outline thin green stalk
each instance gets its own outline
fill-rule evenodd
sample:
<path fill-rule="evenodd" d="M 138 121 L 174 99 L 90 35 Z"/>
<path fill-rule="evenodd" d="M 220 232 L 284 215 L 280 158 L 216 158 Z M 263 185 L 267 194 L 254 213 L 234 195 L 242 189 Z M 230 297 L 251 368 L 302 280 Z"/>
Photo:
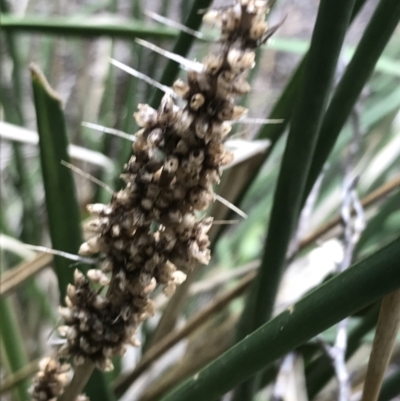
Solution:
<path fill-rule="evenodd" d="M 69 156 L 67 150 L 68 142 L 63 111 L 62 110 L 61 101 L 56 93 L 52 90 L 37 66 L 31 66 L 31 70 L 33 91 L 39 137 L 40 156 L 45 190 L 47 211 L 51 240 L 54 249 L 76 254 L 82 241 L 79 207 L 78 206 L 72 172 L 60 163 L 64 160 L 69 163 Z M 63 258 L 54 256 L 54 264 L 59 286 L 61 303 L 63 303 L 66 293 L 66 287 L 73 279 L 73 268 L 71 268 L 71 262 Z"/>
<path fill-rule="evenodd" d="M 43 33 L 56 35 L 73 36 L 107 36 L 118 37 L 133 40 L 135 37 L 151 39 L 161 38 L 165 39 L 170 38 L 175 38 L 177 35 L 177 30 L 156 25 L 152 25 L 137 21 L 132 20 L 127 23 L 122 23 L 118 20 L 111 18 L 108 20 L 92 18 L 85 16 L 80 19 L 76 17 L 59 17 L 55 16 L 47 17 L 32 17 L 34 16 L 19 17 L 12 15 L 2 15 L 2 31 L 7 32 L 15 31 L 24 32 Z"/>
<path fill-rule="evenodd" d="M 181 401 L 192 400 L 201 401 L 212 400 L 224 394 L 239 383 L 244 381 L 286 354 L 346 317 L 379 300 L 384 296 L 400 287 L 400 271 L 397 264 L 400 259 L 400 237 L 371 256 L 356 264 L 316 288 L 303 298 L 230 349 L 220 357 L 193 376 L 176 389 L 163 398 L 162 401 Z"/>
<path fill-rule="evenodd" d="M 0 335 L 4 348 L 7 361 L 11 372 L 15 372 L 21 369 L 29 362 L 24 347 L 24 342 L 21 335 L 10 300 L 3 299 L 5 300 L 0 300 L 0 318 L 1 322 L 0 327 Z M 16 393 L 20 401 L 25 401 L 28 396 L 27 392 L 30 380 L 26 379 L 19 384 L 16 389 Z"/>
<path fill-rule="evenodd" d="M 303 202 L 305 201 L 333 147 L 365 84 L 371 75 L 378 60 L 397 26 L 400 19 L 400 2 L 397 0 L 381 0 L 376 9 L 358 45 L 354 55 L 336 89 L 325 115 L 318 140 L 313 157 L 307 182 L 303 198 Z"/>
<path fill-rule="evenodd" d="M 292 121 L 292 126 L 284 154 L 273 206 L 260 276 L 257 280 L 256 300 L 255 307 L 251 312 L 253 316 L 247 327 L 239 336 L 243 337 L 269 318 L 275 298 L 275 293 L 285 261 L 286 251 L 300 211 L 300 203 L 307 173 L 310 163 L 310 156 L 313 152 L 317 137 L 319 127 L 327 100 L 341 46 L 348 25 L 350 13 L 353 5 L 350 1 L 343 1 L 340 6 L 335 2 L 326 1 L 321 4 L 313 36 L 312 45 L 306 61 L 301 91 Z"/>
<path fill-rule="evenodd" d="M 17 116 L 18 123 L 22 125 L 24 121 L 23 113 L 21 105 L 22 93 L 22 87 L 20 57 L 18 53 L 17 47 L 13 36 L 9 34 L 5 34 L 5 38 L 7 45 L 8 50 L 13 61 L 12 80 L 13 85 L 14 103 L 15 112 Z M 11 10 L 6 0 L 0 0 L 0 12 L 1 10 L 0 21 L 2 27 L 4 22 Z"/>
<path fill-rule="evenodd" d="M 345 34 L 349 25 L 351 14 L 354 4 L 354 0 L 343 0 L 339 2 L 334 0 L 327 0 L 320 3 L 316 24 L 313 32 L 311 46 L 305 64 L 302 84 L 292 119 L 291 126 L 282 162 L 275 193 L 264 251 L 259 272 L 253 285 L 249 296 L 239 325 L 238 336 L 240 340 L 256 329 L 269 319 L 271 315 L 282 273 L 285 266 L 287 250 L 301 210 L 303 194 L 322 119 L 328 100 L 337 62 L 339 57 Z M 259 387 L 259 378 L 255 378 L 241 385 L 235 393 L 235 400 L 251 400 Z"/>

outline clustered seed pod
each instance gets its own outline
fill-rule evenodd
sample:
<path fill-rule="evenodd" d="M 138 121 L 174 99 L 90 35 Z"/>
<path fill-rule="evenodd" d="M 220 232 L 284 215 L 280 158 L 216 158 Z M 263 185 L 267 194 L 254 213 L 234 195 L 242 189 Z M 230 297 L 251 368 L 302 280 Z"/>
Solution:
<path fill-rule="evenodd" d="M 31 395 L 33 401 L 55 401 L 58 396 L 61 395 L 66 385 L 70 379 L 70 364 L 61 364 L 56 360 L 47 356 L 39 362 L 39 371 L 36 376 L 30 391 Z"/>
<path fill-rule="evenodd" d="M 127 343 L 138 345 L 134 335 L 139 324 L 154 312 L 150 295 L 157 285 L 163 285 L 166 295 L 172 295 L 177 285 L 183 282 L 196 263 L 208 264 L 210 259 L 208 232 L 212 224 L 212 218 L 197 219 L 196 211 L 205 210 L 216 199 L 212 187 L 220 181 L 221 168 L 231 162 L 233 155 L 224 149 L 223 143 L 231 128 L 230 121 L 242 117 L 248 110 L 234 104 L 234 97 L 249 92 L 250 86 L 246 79 L 246 72 L 254 66 L 254 49 L 262 43 L 267 32 L 265 16 L 268 11 L 266 2 L 258 0 L 237 0 L 235 5 L 207 13 L 204 19 L 222 26 L 222 51 L 217 55 L 209 55 L 203 61 L 203 70 L 188 71 L 187 83 L 179 80 L 174 83 L 172 90 L 185 101 L 184 107 L 178 107 L 168 93 L 164 96 L 157 111 L 146 104 L 140 104 L 134 116 L 140 128 L 133 146 L 133 155 L 125 167 L 121 177 L 126 184 L 125 188 L 114 194 L 109 205 L 96 204 L 88 205 L 88 211 L 95 217 L 85 228 L 90 237 L 81 247 L 79 253 L 84 256 L 98 254 L 104 259 L 100 270 L 90 270 L 86 276 L 75 271 L 74 284 L 67 288 L 66 308 L 59 308 L 65 324 L 58 330 L 67 342 L 59 348 L 59 357 L 73 357 L 77 365 L 88 359 L 104 370 L 112 369 L 111 357 L 117 353 L 123 353 Z M 101 289 L 108 284 L 107 295 L 101 295 Z"/>

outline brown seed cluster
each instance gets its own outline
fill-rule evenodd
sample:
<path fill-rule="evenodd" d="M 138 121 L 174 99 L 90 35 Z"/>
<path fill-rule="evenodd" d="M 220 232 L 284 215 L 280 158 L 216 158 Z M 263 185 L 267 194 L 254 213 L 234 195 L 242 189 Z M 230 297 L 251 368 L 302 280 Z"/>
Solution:
<path fill-rule="evenodd" d="M 179 80 L 174 83 L 173 90 L 183 100 L 184 106 L 177 106 L 170 95 L 165 94 L 157 111 L 146 104 L 140 104 L 134 116 L 140 128 L 133 146 L 133 154 L 120 177 L 127 183 L 124 189 L 114 194 L 109 205 L 97 204 L 89 205 L 88 209 L 95 218 L 85 227 L 91 238 L 81 246 L 79 253 L 84 256 L 98 254 L 104 259 L 101 269 L 88 271 L 87 278 L 79 272 L 75 273 L 74 285 L 68 286 L 67 307 L 59 309 L 66 325 L 59 329 L 67 342 L 58 350 L 61 357 L 73 356 L 77 365 L 90 358 L 102 370 L 112 369 L 111 356 L 124 352 L 125 343 L 137 344 L 134 335 L 139 324 L 154 312 L 150 294 L 158 285 L 162 285 L 166 294 L 171 295 L 197 262 L 208 264 L 210 257 L 208 232 L 212 224 L 212 218 L 197 218 L 195 212 L 205 210 L 214 200 L 213 186 L 220 182 L 221 168 L 232 160 L 232 155 L 224 149 L 223 143 L 231 128 L 230 121 L 241 118 L 248 110 L 234 104 L 235 96 L 244 94 L 251 89 L 245 75 L 254 65 L 255 54 L 253 50 L 262 43 L 268 35 L 265 16 L 268 11 L 266 2 L 255 0 L 238 0 L 234 6 L 210 12 L 205 15 L 205 20 L 222 26 L 221 53 L 207 56 L 199 68 L 188 72 L 187 82 Z M 102 288 L 109 285 L 106 295 Z"/>
<path fill-rule="evenodd" d="M 49 401 L 56 400 L 57 397 L 62 394 L 64 388 L 69 381 L 70 377 L 69 370 L 70 372 L 70 365 L 66 364 L 61 364 L 53 358 L 48 357 L 42 359 L 39 363 L 39 371 L 34 380 L 31 390 L 32 401 Z"/>

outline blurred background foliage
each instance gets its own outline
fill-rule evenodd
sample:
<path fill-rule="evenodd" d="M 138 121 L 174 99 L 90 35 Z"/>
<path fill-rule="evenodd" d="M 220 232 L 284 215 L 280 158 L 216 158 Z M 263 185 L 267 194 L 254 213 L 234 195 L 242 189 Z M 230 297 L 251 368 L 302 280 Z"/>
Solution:
<path fill-rule="evenodd" d="M 111 57 L 169 86 L 177 76 L 186 76 L 177 64 L 135 43 L 134 38 L 143 38 L 165 49 L 199 60 L 217 45 L 205 40 L 195 40 L 175 27 L 154 22 L 144 12 L 152 11 L 198 30 L 201 20 L 198 10 L 209 7 L 210 1 L 127 0 L 83 1 L 1 0 L 0 55 L 1 59 L 0 78 L 1 199 L 0 220 L 1 239 L 0 357 L 1 399 L 28 400 L 27 389 L 40 357 L 51 352 L 54 328 L 58 324 L 57 305 L 75 267 L 85 268 L 84 264 L 30 250 L 23 244 L 40 245 L 75 254 L 81 240 L 80 223 L 87 217 L 85 207 L 89 202 L 107 202 L 110 196 L 105 190 L 60 164 L 61 160 L 69 161 L 115 189 L 121 186 L 119 175 L 131 152 L 130 141 L 88 127 L 87 122 L 131 134 L 137 130 L 132 115 L 138 103 L 158 104 L 161 92 L 109 64 Z M 257 51 L 258 65 L 251 73 L 252 93 L 239 101 L 249 107 L 249 118 L 283 118 L 285 123 L 273 125 L 236 125 L 231 138 L 254 144 L 255 154 L 243 152 L 245 161 L 227 171 L 217 192 L 239 206 L 249 217 L 244 220 L 217 203 L 211 213 L 218 219 L 236 219 L 235 224 L 213 226 L 213 256 L 210 265 L 199 269 L 177 293 L 168 307 L 163 294 L 156 293 L 157 314 L 141 328 L 142 348 L 129 350 L 123 358 L 115 360 L 116 371 L 103 375 L 97 372 L 86 391 L 94 400 L 156 400 L 235 344 L 236 326 L 247 299 L 244 295 L 264 255 L 267 230 L 270 224 L 275 192 L 292 116 L 299 107 L 295 102 L 306 65 L 303 58 L 309 48 L 319 4 L 303 0 L 277 0 L 268 20 L 272 26 L 287 17 L 272 40 Z M 349 150 L 356 143 L 351 173 L 357 178 L 357 193 L 364 206 L 366 225 L 353 253 L 354 263 L 372 255 L 399 235 L 400 217 L 400 37 L 398 9 L 390 22 L 382 20 L 369 43 L 377 54 L 376 66 L 373 55 L 360 52 L 358 62 L 362 91 L 345 86 L 358 98 L 348 114 L 339 107 L 330 114 L 343 113 L 346 121 L 326 161 L 302 214 L 294 242 L 298 249 L 292 256 L 276 286 L 274 316 L 332 275 L 343 254 L 343 239 L 339 216 Z M 337 386 L 331 365 L 320 343 L 333 344 L 336 330 L 332 327 L 297 348 L 292 368 L 285 372 L 282 360 L 278 359 L 266 370 L 254 396 L 256 400 L 271 400 L 283 373 L 290 377 L 281 396 L 283 400 L 336 399 Z M 356 398 L 363 382 L 377 316 L 376 305 L 351 316 L 349 322 L 348 365 L 353 393 Z M 328 102 L 341 81 L 378 4 L 390 14 L 391 1 L 364 0 L 356 2 L 353 21 L 346 34 L 334 75 L 333 90 L 324 82 Z M 400 338 L 394 352 L 380 400 L 393 399 L 400 391 Z M 31 62 L 39 66 L 59 98 L 53 96 L 29 68 Z M 201 27 L 203 33 L 214 36 L 216 31 Z M 297 194 L 300 202 L 306 191 L 302 187 Z M 317 116 L 322 120 L 327 113 L 324 108 Z M 214 3 L 216 7 L 228 4 L 222 0 Z M 302 119 L 305 128 L 309 122 L 305 114 Z M 183 328 L 183 332 L 171 332 L 174 327 Z M 391 32 L 384 32 L 386 24 L 392 26 Z M 307 169 L 298 172 L 307 179 Z"/>

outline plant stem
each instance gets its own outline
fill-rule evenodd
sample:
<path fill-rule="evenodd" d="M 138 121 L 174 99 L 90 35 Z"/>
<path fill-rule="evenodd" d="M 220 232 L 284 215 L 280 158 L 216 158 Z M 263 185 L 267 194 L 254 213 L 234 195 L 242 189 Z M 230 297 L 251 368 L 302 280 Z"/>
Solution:
<path fill-rule="evenodd" d="M 400 289 L 383 298 L 377 325 L 376 332 L 368 365 L 367 373 L 363 390 L 362 401 L 377 401 L 385 372 L 389 362 L 400 326 Z"/>

